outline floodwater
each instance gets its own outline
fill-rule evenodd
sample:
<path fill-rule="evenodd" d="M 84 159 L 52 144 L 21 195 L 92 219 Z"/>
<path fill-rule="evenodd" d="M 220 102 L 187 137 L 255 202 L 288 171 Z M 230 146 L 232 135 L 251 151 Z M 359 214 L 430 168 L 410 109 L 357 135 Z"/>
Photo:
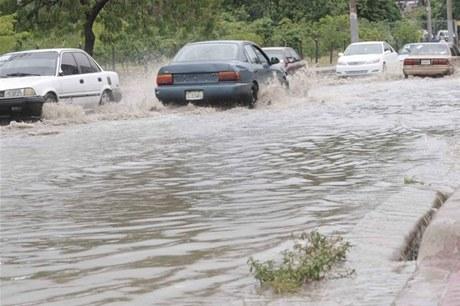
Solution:
<path fill-rule="evenodd" d="M 249 257 L 277 259 L 291 234 L 316 229 L 327 234 L 335 232 L 347 235 L 361 219 L 388 198 L 404 189 L 404 177 L 409 173 L 427 186 L 459 187 L 460 133 L 460 77 L 455 76 L 441 79 L 369 79 L 347 80 L 301 78 L 295 82 L 293 92 L 288 94 L 276 89 L 264 93 L 256 109 L 237 108 L 226 110 L 192 107 L 166 109 L 153 102 L 150 84 L 127 85 L 128 97 L 124 102 L 88 113 L 76 108 L 51 108 L 45 111 L 46 121 L 35 123 L 13 123 L 1 130 L 1 305 L 261 305 L 321 304 L 340 305 L 345 299 L 364 306 L 367 292 L 364 287 L 357 297 L 323 293 L 318 285 L 293 296 L 279 297 L 259 288 L 246 263 Z M 376 305 L 386 305 L 389 298 L 385 291 L 373 290 L 370 299 Z M 390 283 L 393 275 L 371 275 Z"/>

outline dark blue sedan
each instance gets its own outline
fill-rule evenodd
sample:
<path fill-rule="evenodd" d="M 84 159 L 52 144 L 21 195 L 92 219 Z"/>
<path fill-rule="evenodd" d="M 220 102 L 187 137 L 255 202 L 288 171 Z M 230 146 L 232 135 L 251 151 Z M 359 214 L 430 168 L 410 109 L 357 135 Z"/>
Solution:
<path fill-rule="evenodd" d="M 187 44 L 179 51 L 170 64 L 161 68 L 157 76 L 157 87 L 155 91 L 157 98 L 165 105 L 171 104 L 182 105 L 189 103 L 201 105 L 215 105 L 226 106 L 230 104 L 244 105 L 253 107 L 257 100 L 260 87 L 266 85 L 272 78 L 277 78 L 286 85 L 287 81 L 283 72 L 271 66 L 279 62 L 277 59 L 270 60 L 264 52 L 256 44 L 246 41 L 208 41 Z"/>

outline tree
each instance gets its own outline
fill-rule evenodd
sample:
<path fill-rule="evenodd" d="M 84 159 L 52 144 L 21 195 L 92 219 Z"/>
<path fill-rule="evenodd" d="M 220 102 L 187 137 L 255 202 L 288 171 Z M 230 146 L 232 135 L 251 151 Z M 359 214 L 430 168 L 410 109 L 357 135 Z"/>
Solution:
<path fill-rule="evenodd" d="M 338 49 L 342 47 L 346 42 L 350 41 L 350 33 L 348 30 L 349 20 L 347 15 L 343 15 L 339 16 L 326 16 L 320 19 L 320 21 L 316 24 L 319 29 L 320 38 L 320 42 L 323 48 L 329 52 L 330 62 L 331 64 L 333 61 L 333 51 Z"/>
<path fill-rule="evenodd" d="M 359 41 L 359 28 L 358 24 L 357 5 L 356 0 L 350 0 L 349 3 L 349 8 L 350 12 L 349 13 L 350 17 L 350 21 L 351 41 L 353 43 L 355 43 Z"/>
<path fill-rule="evenodd" d="M 86 0 L 80 0 L 80 3 L 83 9 L 85 16 L 84 26 L 85 44 L 85 48 L 84 46 L 85 51 L 92 55 L 93 53 L 95 41 L 95 36 L 93 30 L 93 26 L 96 19 L 101 11 L 104 7 L 110 0 L 98 0 L 94 1 Z"/>
<path fill-rule="evenodd" d="M 393 22 L 401 19 L 401 15 L 400 10 L 395 0 L 377 0 L 379 1 L 371 0 L 358 0 L 358 15 L 362 18 L 364 18 L 370 21 L 382 21 Z"/>
<path fill-rule="evenodd" d="M 392 31 L 394 39 L 394 46 L 399 50 L 404 44 L 412 42 L 417 42 L 421 40 L 423 35 L 420 29 L 421 29 L 420 25 L 413 21 L 409 20 L 402 20 L 395 23 Z"/>
<path fill-rule="evenodd" d="M 5 53 L 9 51 L 15 47 L 17 40 L 16 41 L 16 36 L 14 30 L 14 22 L 15 20 L 13 15 L 8 15 L 4 16 L 0 16 L 0 54 Z"/>
<path fill-rule="evenodd" d="M 10 13 L 17 12 L 19 30 L 43 31 L 47 32 L 52 30 L 70 32 L 75 29 L 75 25 L 82 28 L 85 40 L 84 48 L 89 54 L 93 53 L 95 41 L 95 36 L 93 30 L 94 24 L 101 11 L 111 0 L 80 0 L 42 1 L 28 0 L 16 1 L 4 0 L 0 5 L 1 10 L 9 11 Z"/>

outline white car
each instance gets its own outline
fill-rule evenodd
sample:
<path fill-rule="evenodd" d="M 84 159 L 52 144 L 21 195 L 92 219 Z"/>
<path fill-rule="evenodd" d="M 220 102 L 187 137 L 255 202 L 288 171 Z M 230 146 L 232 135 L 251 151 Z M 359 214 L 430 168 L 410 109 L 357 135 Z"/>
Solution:
<path fill-rule="evenodd" d="M 10 53 L 0 56 L 0 116 L 16 116 L 41 117 L 43 103 L 52 103 L 59 102 L 80 105 L 85 108 L 100 105 L 112 101 L 121 101 L 121 94 L 118 73 L 105 71 L 96 63 L 94 59 L 85 52 L 79 49 L 44 49 Z"/>
<path fill-rule="evenodd" d="M 449 31 L 447 30 L 439 30 L 436 36 L 436 40 L 439 41 L 444 41 L 448 42 L 449 40 Z M 455 42 L 455 40 L 456 36 L 454 32 L 453 34 L 453 38 Z"/>
<path fill-rule="evenodd" d="M 383 73 L 389 69 L 399 69 L 399 63 L 398 54 L 388 43 L 381 41 L 377 41 L 373 42 L 363 42 L 350 44 L 343 54 L 339 54 L 339 58 L 336 67 L 336 74 L 339 76 L 347 76 L 366 75 Z"/>

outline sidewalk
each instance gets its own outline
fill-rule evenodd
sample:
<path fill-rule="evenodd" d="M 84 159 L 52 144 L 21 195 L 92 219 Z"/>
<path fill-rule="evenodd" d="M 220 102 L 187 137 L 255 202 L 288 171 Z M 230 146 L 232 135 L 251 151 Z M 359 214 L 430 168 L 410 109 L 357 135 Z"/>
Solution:
<path fill-rule="evenodd" d="M 444 204 L 435 215 L 432 221 L 425 231 L 420 247 L 417 263 L 417 269 L 414 275 L 399 295 L 394 304 L 397 306 L 460 306 L 460 190 L 457 190 Z"/>

